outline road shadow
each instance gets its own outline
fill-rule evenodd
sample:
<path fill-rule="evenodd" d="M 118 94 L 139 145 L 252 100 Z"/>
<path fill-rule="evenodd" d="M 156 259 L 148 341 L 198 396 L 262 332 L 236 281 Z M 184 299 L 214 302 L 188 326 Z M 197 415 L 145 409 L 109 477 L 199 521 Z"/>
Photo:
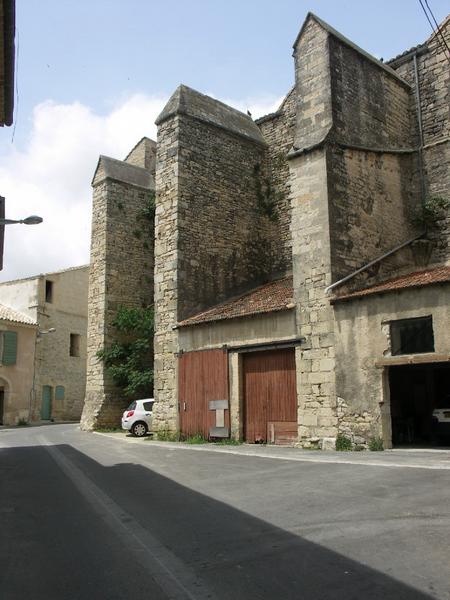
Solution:
<path fill-rule="evenodd" d="M 225 600 L 428 600 L 433 597 L 391 577 L 193 490 L 140 465 L 126 463 L 105 467 L 68 445 L 57 445 L 56 449 L 165 547 L 193 571 L 213 593 L 213 597 Z M 123 560 L 114 555 L 115 535 L 93 512 L 83 495 L 58 467 L 44 447 L 38 446 L 1 450 L 0 489 L 1 506 L 15 506 L 14 510 L 2 514 L 0 549 L 2 589 L 11 590 L 4 600 L 22 599 L 35 580 L 39 588 L 43 578 L 48 582 L 45 596 L 31 593 L 27 597 L 65 600 L 72 598 L 137 598 L 139 589 L 151 578 L 134 567 L 139 564 L 139 554 L 123 549 Z M 14 536 L 35 537 L 42 535 L 41 545 L 20 545 L 14 549 Z M 68 543 L 51 544 L 49 532 L 65 527 Z M 32 572 L 17 580 L 18 574 L 7 568 L 16 561 L 29 566 Z M 107 579 L 113 587 L 103 588 L 100 580 L 107 563 Z M 66 591 L 76 586 L 76 595 L 67 592 L 62 596 L 58 585 L 62 578 Z M 142 597 L 164 598 L 160 591 Z M 36 562 L 46 569 L 33 566 Z M 136 588 L 131 582 L 136 576 Z"/>

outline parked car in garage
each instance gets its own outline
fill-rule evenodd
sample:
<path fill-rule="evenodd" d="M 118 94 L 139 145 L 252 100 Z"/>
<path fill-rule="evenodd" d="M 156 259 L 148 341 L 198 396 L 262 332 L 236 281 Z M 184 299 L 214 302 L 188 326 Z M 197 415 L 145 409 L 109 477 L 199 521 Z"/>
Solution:
<path fill-rule="evenodd" d="M 442 409 L 441 407 L 433 409 L 432 418 L 432 435 L 434 443 L 450 443 L 450 397 L 447 397 L 446 401 L 441 403 Z"/>
<path fill-rule="evenodd" d="M 144 437 L 151 428 L 152 422 L 152 414 L 154 399 L 152 398 L 147 399 L 141 399 L 132 402 L 124 412 L 122 418 L 122 429 L 130 431 L 135 437 Z"/>

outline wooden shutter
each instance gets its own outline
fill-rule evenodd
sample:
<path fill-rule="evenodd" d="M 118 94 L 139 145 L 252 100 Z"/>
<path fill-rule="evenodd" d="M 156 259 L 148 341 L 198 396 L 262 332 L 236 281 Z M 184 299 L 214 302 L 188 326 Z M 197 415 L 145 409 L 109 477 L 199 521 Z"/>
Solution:
<path fill-rule="evenodd" d="M 59 385 L 55 387 L 55 400 L 63 401 L 65 396 L 65 390 L 64 386 Z"/>
<path fill-rule="evenodd" d="M 16 364 L 17 354 L 17 332 L 13 331 L 3 331 L 3 347 L 2 364 L 5 366 L 13 365 Z"/>

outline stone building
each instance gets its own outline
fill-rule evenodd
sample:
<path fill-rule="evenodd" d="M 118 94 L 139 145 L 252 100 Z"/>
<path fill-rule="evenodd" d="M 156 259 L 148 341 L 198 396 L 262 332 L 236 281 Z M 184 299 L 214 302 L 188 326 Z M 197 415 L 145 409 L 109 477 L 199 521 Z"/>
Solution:
<path fill-rule="evenodd" d="M 2 305 L 0 305 L 0 425 L 10 425 L 17 424 L 20 420 L 28 421 L 30 416 L 33 384 L 34 365 L 36 344 L 37 323 L 29 316 Z"/>
<path fill-rule="evenodd" d="M 144 138 L 124 162 L 101 157 L 94 180 L 94 214 L 89 319 L 88 378 L 83 427 L 116 422 L 124 403 L 95 358 L 97 351 L 115 335 L 110 322 L 119 302 L 134 305 L 155 303 L 155 429 L 241 438 L 247 441 L 331 446 L 339 432 L 365 447 L 372 438 L 382 437 L 385 444 L 426 441 L 430 434 L 432 409 L 440 404 L 450 384 L 449 294 L 450 290 L 450 217 L 444 202 L 435 199 L 450 196 L 449 98 L 450 69 L 440 35 L 386 63 L 380 62 L 310 12 L 294 44 L 295 84 L 277 111 L 257 120 L 181 84 L 157 119 L 158 144 Z M 134 230 L 149 196 L 156 192 L 155 222 L 145 239 Z M 449 39 L 450 19 L 441 25 L 442 34 Z"/>
<path fill-rule="evenodd" d="M 0 304 L 3 310 L 0 314 L 0 330 L 5 331 L 15 331 L 14 362 L 0 364 L 0 389 L 4 387 L 4 424 L 14 424 L 20 418 L 28 421 L 45 420 L 79 420 L 85 395 L 86 363 L 87 301 L 89 266 L 82 266 L 8 282 L 0 283 Z"/>

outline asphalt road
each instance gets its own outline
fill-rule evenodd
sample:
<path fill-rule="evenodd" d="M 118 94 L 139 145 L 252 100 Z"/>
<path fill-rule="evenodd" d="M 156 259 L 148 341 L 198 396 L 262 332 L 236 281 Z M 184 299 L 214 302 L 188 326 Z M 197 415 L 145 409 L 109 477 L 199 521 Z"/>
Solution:
<path fill-rule="evenodd" d="M 231 449 L 215 452 L 204 449 L 182 449 L 145 440 L 134 441 L 80 432 L 73 424 L 0 430 L 0 600 L 145 599 L 322 600 L 417 600 L 450 598 L 450 459 L 448 455 L 351 453 L 345 457 L 284 449 Z"/>

